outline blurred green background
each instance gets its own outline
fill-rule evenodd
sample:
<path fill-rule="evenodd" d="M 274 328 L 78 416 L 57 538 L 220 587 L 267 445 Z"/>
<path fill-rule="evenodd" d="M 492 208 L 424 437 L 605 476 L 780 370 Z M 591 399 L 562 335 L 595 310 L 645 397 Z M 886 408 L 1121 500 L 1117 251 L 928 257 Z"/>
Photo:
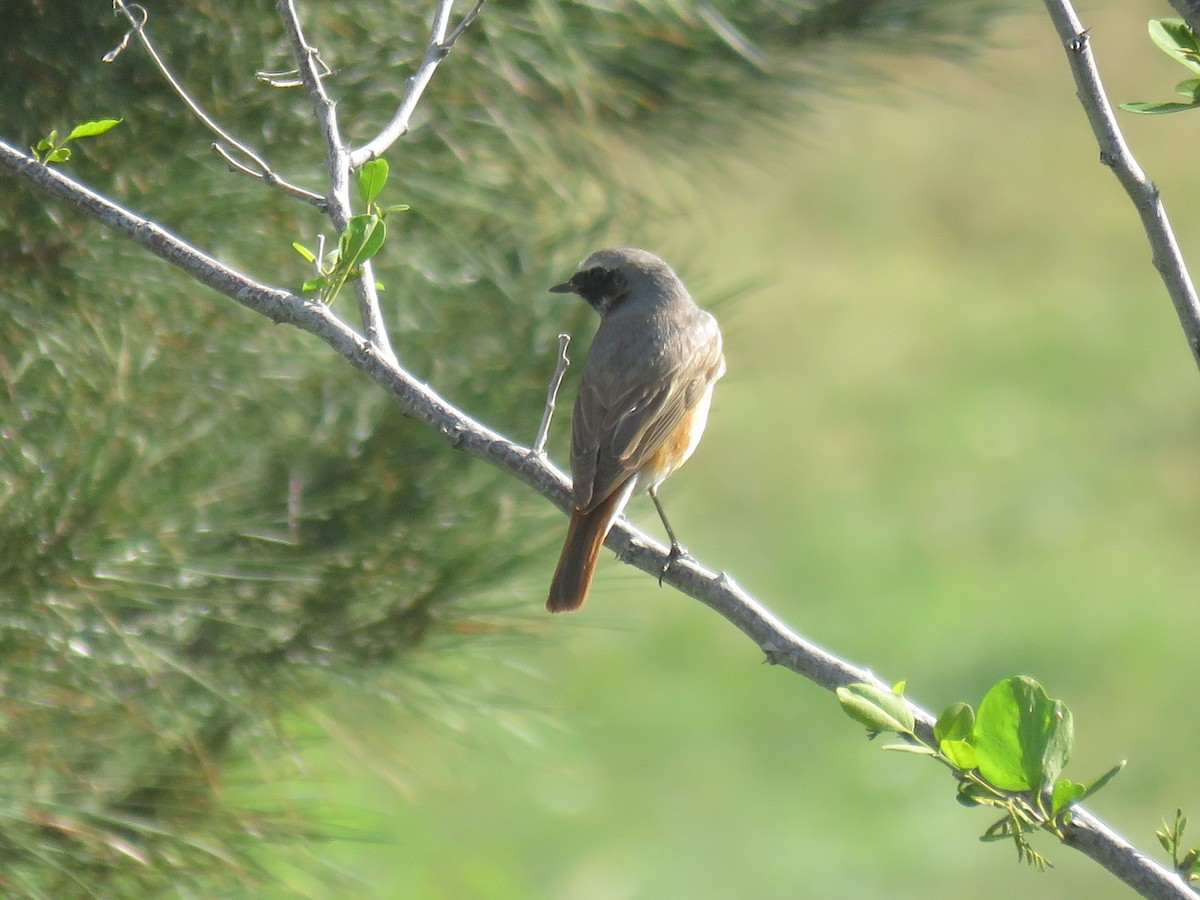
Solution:
<path fill-rule="evenodd" d="M 1057 868 L 1040 874 L 1017 863 L 1011 847 L 977 842 L 991 816 L 959 807 L 940 767 L 869 744 L 828 694 L 776 668 L 719 617 L 606 556 L 585 610 L 549 620 L 540 607 L 565 524 L 537 497 L 401 420 L 382 394 L 305 336 L 270 328 L 40 199 L 18 191 L 0 232 L 0 303 L 12 316 L 0 334 L 1 502 L 3 574 L 0 886 L 94 879 L 119 896 L 212 896 L 214 881 L 246 896 L 607 900 L 757 898 L 1128 897 L 1129 891 L 1073 851 L 1034 839 Z M 729 363 L 700 452 L 662 491 L 681 537 L 700 562 L 728 572 L 804 635 L 889 680 L 907 679 L 911 697 L 935 711 L 1016 672 L 1033 675 L 1075 711 L 1077 750 L 1067 775 L 1086 782 L 1122 758 L 1131 763 L 1092 808 L 1145 851 L 1177 805 L 1197 815 L 1198 683 L 1200 382 L 1130 203 L 1098 158 L 1053 28 L 1039 3 L 1025 2 L 960 64 L 894 54 L 871 34 L 842 36 L 810 62 L 819 91 L 785 96 L 719 46 L 699 66 L 667 38 L 690 33 L 668 4 L 636 3 L 627 23 L 598 4 L 495 1 L 437 75 L 419 126 L 392 165 L 399 199 L 414 203 L 383 276 L 397 353 L 421 377 L 518 439 L 531 438 L 558 327 L 575 329 L 577 363 L 591 322 L 581 304 L 545 296 L 538 266 L 568 266 L 602 243 L 643 244 L 667 258 L 723 323 Z M 198 153 L 207 136 L 167 115 L 178 106 L 141 59 L 97 74 L 94 60 L 120 29 L 35 3 L 1 49 L 6 113 L 34 138 L 70 115 L 128 112 L 128 122 L 71 163 L 75 171 L 265 279 L 298 281 L 288 240 L 320 229 L 317 217 L 230 177 Z M 287 57 L 266 1 L 167 8 L 154 20 L 183 75 L 299 173 L 311 173 L 307 100 L 257 91 L 244 73 Z M 347 119 L 387 115 L 395 82 L 373 77 L 424 41 L 421 12 L 364 3 L 353 18 L 313 4 L 314 32 L 337 61 Z M 1181 72 L 1148 42 L 1144 23 L 1167 3 L 1079 3 L 1113 100 L 1167 99 Z M 1193 140 L 1200 117 L 1122 118 L 1135 153 L 1162 190 L 1187 255 L 1200 234 Z M 715 83 L 746 92 L 718 98 L 745 114 L 722 121 L 709 97 Z M 125 835 L 154 865 L 132 862 L 110 835 Z M 652 64 L 621 47 L 651 32 Z M 77 83 L 61 75 L 63 40 L 78 60 Z M 630 514 L 657 535 L 653 508 L 639 499 Z M 601 176 L 634 202 L 606 203 Z M 565 460 L 564 415 L 550 451 Z M 267 878 L 244 863 L 246 837 Z M 579 22 L 609 28 L 575 42 Z M 780 82 L 806 86 L 786 62 Z M 796 6 L 761 3 L 757 16 Z"/>
<path fill-rule="evenodd" d="M 1031 673 L 1076 713 L 1077 750 L 1067 774 L 1086 781 L 1122 758 L 1129 766 L 1092 808 L 1147 852 L 1161 817 L 1200 808 L 1197 635 L 1200 631 L 1200 382 L 1131 205 L 1098 156 L 1053 29 L 1040 4 L 1027 4 L 967 66 L 907 60 L 882 73 L 873 97 L 822 100 L 776 134 L 680 176 L 665 159 L 631 158 L 629 172 L 670 211 L 658 222 L 616 223 L 604 237 L 657 249 L 722 320 L 729 364 L 701 451 L 662 491 L 684 542 L 703 563 L 729 573 L 806 636 L 889 679 L 907 678 L 912 697 L 936 710 L 961 697 L 975 703 L 992 682 L 1013 673 Z M 1057 868 L 1041 874 L 1017 863 L 1010 845 L 977 842 L 991 816 L 957 806 L 942 770 L 918 759 L 880 752 L 823 691 L 772 667 L 730 625 L 606 556 L 587 607 L 577 616 L 536 623 L 537 638 L 482 659 L 443 661 L 496 704 L 441 723 L 422 713 L 357 730 L 345 746 L 306 754 L 338 815 L 370 838 L 331 844 L 328 857 L 361 880 L 365 896 L 428 898 L 777 898 L 1126 897 L 1132 893 L 1074 851 L 1036 840 Z M 1113 101 L 1163 98 L 1181 74 L 1145 37 L 1145 19 L 1170 13 L 1165 3 L 1079 3 Z M 1198 118 L 1120 116 L 1136 156 L 1161 187 L 1186 255 L 1198 257 L 1200 192 L 1194 164 Z M 513 587 L 539 603 L 557 548 Z M 636 502 L 631 515 L 656 534 L 650 503 Z"/>

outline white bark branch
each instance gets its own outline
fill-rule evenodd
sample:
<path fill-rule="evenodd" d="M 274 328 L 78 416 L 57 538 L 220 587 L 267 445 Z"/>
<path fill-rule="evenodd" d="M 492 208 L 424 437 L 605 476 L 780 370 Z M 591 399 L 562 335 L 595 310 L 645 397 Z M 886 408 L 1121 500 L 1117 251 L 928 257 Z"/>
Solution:
<path fill-rule="evenodd" d="M 170 88 L 196 118 L 222 141 L 249 160 L 250 164 L 237 160 L 228 149 L 215 142 L 211 147 L 227 162 L 231 170 L 253 177 L 290 195 L 324 209 L 326 202 L 325 197 L 293 184 L 280 177 L 260 155 L 247 145 L 234 137 L 205 111 L 175 76 L 157 51 L 145 30 L 147 14 L 144 8 L 137 4 L 128 4 L 120 0 L 114 0 L 114 10 L 124 15 L 130 24 L 130 30 L 136 37 Z M 129 36 L 128 32 L 120 45 L 104 57 L 105 62 L 113 62 L 127 46 Z"/>
<path fill-rule="evenodd" d="M 336 106 L 324 87 L 322 69 L 317 51 L 305 39 L 294 0 L 279 0 L 277 8 L 291 40 L 301 80 L 310 94 L 325 144 L 327 168 L 330 174 L 330 192 L 328 196 L 328 212 L 335 227 L 341 233 L 352 215 L 350 176 L 353 165 L 347 148 L 342 140 L 336 114 Z M 366 337 L 381 356 L 395 364 L 396 359 L 383 318 L 372 266 L 369 260 L 362 265 L 362 275 L 354 280 L 354 288 Z"/>
<path fill-rule="evenodd" d="M 1136 207 L 1153 253 L 1153 265 L 1159 273 L 1175 308 L 1196 364 L 1200 368 L 1200 302 L 1155 185 L 1149 181 L 1126 144 L 1104 90 L 1090 47 L 1090 32 L 1083 28 L 1069 0 L 1043 0 L 1065 49 L 1077 89 L 1077 95 L 1085 111 L 1100 150 L 1100 163 L 1110 167 Z"/>
<path fill-rule="evenodd" d="M 42 164 L 5 142 L 0 140 L 0 165 L 43 193 L 66 202 L 222 294 L 278 323 L 288 323 L 316 336 L 390 392 L 404 413 L 443 435 L 452 448 L 470 454 L 529 485 L 566 512 L 570 506 L 570 491 L 568 478 L 544 458 L 483 425 L 449 403 L 350 328 L 323 305 L 255 281 L 226 266 L 167 231 Z M 669 550 L 622 519 L 617 522 L 605 544 L 623 560 L 710 607 L 752 640 L 772 664 L 781 665 L 830 690 L 854 682 L 868 682 L 887 690 L 887 685 L 871 673 L 833 655 L 795 633 L 724 573 L 713 572 L 690 558 L 676 559 L 664 573 Z M 1075 808 L 1073 821 L 1065 827 L 1066 843 L 1086 854 L 1149 900 L 1195 900 L 1196 896 L 1181 877 L 1147 858 L 1083 808 Z M 908 701 L 914 712 L 917 732 L 931 742 L 935 716 Z"/>
<path fill-rule="evenodd" d="M 351 153 L 351 165 L 357 166 L 382 155 L 397 141 L 408 132 L 413 114 L 438 65 L 446 56 L 454 44 L 479 14 L 485 1 L 478 0 L 454 29 L 448 34 L 450 17 L 454 0 L 438 0 L 430 38 L 423 58 L 417 70 L 407 81 L 405 94 L 393 117 L 379 135 Z"/>
<path fill-rule="evenodd" d="M 545 448 L 554 411 L 556 407 L 557 396 L 564 376 L 569 364 L 569 359 L 566 352 L 571 339 L 569 334 L 561 333 L 557 336 L 559 344 L 555 370 L 549 385 L 542 420 L 536 435 L 531 452 L 540 456 L 545 454 Z"/>

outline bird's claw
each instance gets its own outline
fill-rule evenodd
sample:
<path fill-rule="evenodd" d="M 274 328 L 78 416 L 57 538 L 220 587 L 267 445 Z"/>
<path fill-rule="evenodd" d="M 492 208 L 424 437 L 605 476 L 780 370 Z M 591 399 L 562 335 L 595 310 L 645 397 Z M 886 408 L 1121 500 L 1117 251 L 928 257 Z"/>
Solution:
<path fill-rule="evenodd" d="M 664 578 L 676 561 L 680 559 L 691 559 L 690 555 L 686 549 L 679 543 L 673 541 L 671 545 L 666 563 L 661 568 L 658 581 L 661 588 Z"/>

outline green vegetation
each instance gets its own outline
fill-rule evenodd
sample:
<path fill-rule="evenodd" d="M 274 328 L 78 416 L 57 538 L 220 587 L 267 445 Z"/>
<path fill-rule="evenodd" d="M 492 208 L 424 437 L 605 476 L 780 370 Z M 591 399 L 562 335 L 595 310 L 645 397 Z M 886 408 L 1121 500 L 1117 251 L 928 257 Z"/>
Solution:
<path fill-rule="evenodd" d="M 828 102 L 793 126 L 799 141 L 760 140 L 728 162 L 660 183 L 655 195 L 678 213 L 609 235 L 654 247 L 676 263 L 704 304 L 718 298 L 730 361 L 702 448 L 662 492 L 682 540 L 702 561 L 731 573 L 804 633 L 884 676 L 906 675 L 915 699 L 938 709 L 1015 671 L 1028 671 L 1070 703 L 1077 725 L 1072 769 L 1095 774 L 1126 758 L 1126 770 L 1088 803 L 1125 836 L 1151 853 L 1162 812 L 1196 805 L 1192 762 L 1200 731 L 1187 691 L 1195 684 L 1198 593 L 1200 383 L 1128 200 L 1096 154 L 1051 25 L 1035 10 L 1008 23 L 975 67 L 909 66 L 887 103 Z M 823 693 L 769 666 L 721 621 L 608 558 L 585 614 L 520 654 L 532 676 L 491 668 L 484 677 L 493 697 L 535 706 L 552 724 L 520 727 L 495 710 L 449 724 L 405 719 L 394 734 L 332 756 L 325 750 L 307 758 L 333 781 L 326 793 L 375 843 L 337 843 L 329 853 L 382 897 L 570 897 L 955 898 L 986 885 L 988 897 L 1126 899 L 1131 893 L 1077 854 L 1035 834 L 1030 839 L 1056 866 L 1041 874 L 978 839 L 988 820 L 954 802 L 938 767 L 913 765 L 866 742 Z M 1186 118 L 1122 117 L 1138 159 L 1158 183 L 1189 257 L 1200 233 L 1200 200 Z M 1081 8 L 1112 97 L 1139 96 L 1174 68 L 1145 38 L 1142 17 L 1112 3 L 1102 13 Z M 531 598 L 545 589 L 556 547 L 546 548 L 541 567 L 518 582 Z M 633 156 L 627 169 L 657 181 L 660 170 Z M 631 515 L 653 530 L 653 507 L 637 501 Z"/>
<path fill-rule="evenodd" d="M 1027 676 L 1015 676 L 995 683 L 984 696 L 977 712 L 961 700 L 947 707 L 936 720 L 931 741 L 918 735 L 913 711 L 905 699 L 903 682 L 888 691 L 865 682 L 838 688 L 836 694 L 847 715 L 867 727 L 870 736 L 891 731 L 905 740 L 884 748 L 931 756 L 951 770 L 958 782 L 957 800 L 965 806 L 984 806 L 1004 811 L 1003 817 L 984 831 L 984 841 L 1012 840 L 1020 859 L 1043 871 L 1051 863 L 1032 846 L 1025 834 L 1041 829 L 1064 839 L 1063 827 L 1070 821 L 1070 808 L 1096 793 L 1123 769 L 1125 762 L 1119 763 L 1088 786 L 1059 777 L 1073 753 L 1074 735 L 1073 715 L 1062 700 L 1051 700 L 1039 683 Z"/>
<path fill-rule="evenodd" d="M 1184 20 L 1173 18 L 1150 20 L 1149 25 L 1150 37 L 1161 50 L 1194 74 L 1200 74 L 1200 40 Z M 1192 77 L 1178 83 L 1175 87 L 1176 93 L 1189 98 L 1188 102 L 1148 102 L 1142 101 L 1121 103 L 1119 107 L 1130 112 L 1150 114 L 1165 114 L 1193 109 L 1200 105 L 1200 78 Z"/>
<path fill-rule="evenodd" d="M 563 523 L 540 499 L 444 449 L 320 346 L 257 320 L 19 189 L 5 197 L 0 371 L 5 691 L 3 878 L 8 892 L 218 895 L 345 896 L 347 879 L 374 897 L 956 897 L 982 883 L 997 897 L 1126 896 L 1102 871 L 1064 850 L 1043 875 L 979 845 L 971 815 L 950 801 L 940 775 L 870 751 L 822 692 L 768 666 L 721 621 L 607 560 L 587 611 L 567 624 L 538 613 Z M 808 635 L 881 673 L 905 673 L 931 705 L 980 694 L 1002 674 L 1028 670 L 1069 700 L 1079 727 L 1075 766 L 1093 772 L 1124 756 L 1130 768 L 1097 799 L 1099 812 L 1146 848 L 1160 810 L 1189 805 L 1197 624 L 1200 388 L 1127 202 L 1095 159 L 1051 28 L 1036 14 L 1013 21 L 975 71 L 938 64 L 887 65 L 885 51 L 921 42 L 882 26 L 922 4 L 896 3 L 865 32 L 881 71 L 854 74 L 870 104 L 823 102 L 806 116 L 781 113 L 822 52 L 797 53 L 772 87 L 741 36 L 770 4 L 737 4 L 718 30 L 641 3 L 627 21 L 594 4 L 493 4 L 438 73 L 419 127 L 393 159 L 389 192 L 409 203 L 376 261 L 398 356 L 463 406 L 510 434 L 533 435 L 557 330 L 589 319 L 541 292 L 589 249 L 614 240 L 652 246 L 673 262 L 724 322 L 730 363 L 702 450 L 663 491 L 685 543 L 701 560 L 726 569 Z M 116 40 L 59 3 L 13 15 L 1 95 L 41 91 L 19 118 L 32 143 L 53 117 L 78 122 L 101 106 L 128 118 L 71 169 L 265 280 L 297 285 L 305 276 L 291 247 L 328 227 L 314 213 L 178 149 L 207 143 L 131 52 L 118 79 L 89 67 Z M 255 89 L 248 74 L 279 41 L 266 2 L 155 26 L 171 59 L 293 177 L 320 158 L 305 97 Z M 333 6 L 312 13 L 348 116 L 389 114 L 397 84 L 371 79 L 419 46 L 426 22 L 406 6 L 365 4 L 335 29 Z M 1191 152 L 1167 119 L 1130 132 L 1185 236 L 1200 234 Z M 1114 97 L 1146 90 L 1149 46 L 1118 7 L 1091 22 Z M 930 3 L 925 22 L 957 47 L 978 42 L 963 4 Z M 772 32 L 766 52 L 837 34 L 838 22 L 818 17 Z M 540 77 L 561 50 L 583 79 Z M 484 86 L 520 97 L 504 119 Z M 412 37 L 406 49 L 370 41 L 393 30 Z M 81 61 L 79 78 L 62 78 L 61 56 Z M 713 98 L 746 113 L 731 128 Z M 846 44 L 817 44 L 848 68 Z M 705 34 L 693 68 L 683 47 Z M 550 136 L 530 127 L 558 110 Z M 940 94 L 918 99 L 895 82 Z"/>

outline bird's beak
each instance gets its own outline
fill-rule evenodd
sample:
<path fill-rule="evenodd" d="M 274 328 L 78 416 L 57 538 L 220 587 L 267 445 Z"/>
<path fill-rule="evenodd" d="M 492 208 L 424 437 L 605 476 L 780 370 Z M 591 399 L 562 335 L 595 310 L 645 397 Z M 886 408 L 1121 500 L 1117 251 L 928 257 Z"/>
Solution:
<path fill-rule="evenodd" d="M 553 286 L 548 289 L 550 293 L 574 293 L 576 289 L 572 279 Z"/>

